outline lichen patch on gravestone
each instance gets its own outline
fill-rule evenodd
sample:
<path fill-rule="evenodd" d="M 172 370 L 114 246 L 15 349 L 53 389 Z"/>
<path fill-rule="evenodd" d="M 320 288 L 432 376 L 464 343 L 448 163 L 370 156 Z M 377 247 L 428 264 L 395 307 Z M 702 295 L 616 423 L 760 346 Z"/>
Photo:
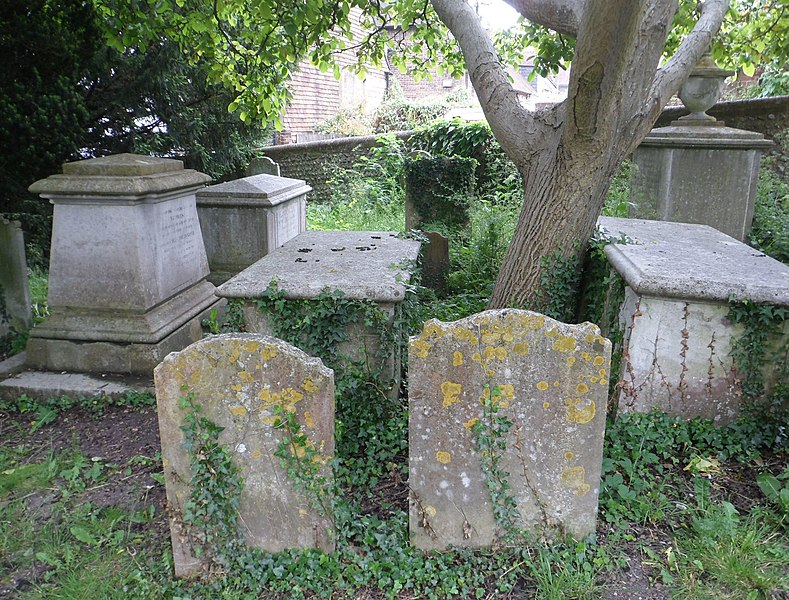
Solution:
<path fill-rule="evenodd" d="M 450 324 L 432 320 L 409 343 L 409 379 L 410 531 L 413 544 L 423 549 L 441 549 L 451 545 L 480 547 L 492 544 L 514 530 L 533 532 L 539 536 L 556 537 L 567 533 L 580 538 L 594 531 L 599 489 L 611 345 L 593 324 L 567 325 L 528 310 L 487 311 Z"/>

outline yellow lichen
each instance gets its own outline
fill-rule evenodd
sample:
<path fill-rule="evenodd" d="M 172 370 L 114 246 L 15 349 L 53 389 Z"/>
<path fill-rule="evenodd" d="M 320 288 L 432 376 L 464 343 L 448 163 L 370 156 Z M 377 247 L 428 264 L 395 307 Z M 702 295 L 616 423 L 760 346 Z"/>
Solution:
<path fill-rule="evenodd" d="M 477 336 L 470 330 L 462 327 L 457 327 L 452 330 L 453 337 L 459 341 L 463 341 L 468 342 L 474 345 L 478 344 L 479 340 Z"/>
<path fill-rule="evenodd" d="M 594 418 L 596 411 L 596 405 L 594 401 L 589 401 L 589 403 L 581 407 L 581 398 L 569 398 L 565 399 L 567 418 L 571 423 L 580 424 L 584 424 L 588 423 Z"/>
<path fill-rule="evenodd" d="M 547 402 L 547 401 L 543 403 L 543 407 L 546 408 L 546 409 L 550 407 L 550 402 Z"/>
<path fill-rule="evenodd" d="M 450 452 L 441 451 L 437 451 L 435 457 L 436 455 L 436 460 L 440 463 L 445 465 L 450 463 L 452 459 Z"/>
<path fill-rule="evenodd" d="M 248 411 L 247 410 L 244 406 L 234 406 L 230 407 L 230 412 L 233 416 L 237 416 L 241 417 L 246 415 Z"/>
<path fill-rule="evenodd" d="M 453 356 L 453 366 L 457 367 L 463 365 L 463 354 L 459 351 L 454 351 Z"/>
<path fill-rule="evenodd" d="M 419 338 L 423 339 L 423 340 L 432 336 L 439 338 L 443 336 L 447 333 L 444 329 L 438 322 L 433 321 L 428 323 L 424 325 L 423 331 Z"/>
<path fill-rule="evenodd" d="M 482 356 L 486 362 L 495 359 L 501 361 L 505 360 L 507 356 L 506 348 L 499 346 L 498 347 L 486 346 L 483 352 Z"/>
<path fill-rule="evenodd" d="M 550 384 L 546 381 L 541 381 L 536 384 L 537 389 L 541 391 L 545 391 L 550 388 Z"/>
<path fill-rule="evenodd" d="M 573 459 L 575 455 L 574 454 L 573 452 L 567 451 L 564 456 L 565 456 L 565 459 L 569 461 Z"/>
<path fill-rule="evenodd" d="M 571 367 L 575 365 L 576 359 L 574 356 L 568 356 L 566 360 L 568 366 Z"/>
<path fill-rule="evenodd" d="M 314 420 L 313 420 L 310 412 L 305 410 L 304 414 L 304 418 L 306 427 L 310 428 L 314 428 L 315 426 Z"/>
<path fill-rule="evenodd" d="M 472 354 L 472 361 L 479 362 L 481 362 L 482 358 L 479 352 L 476 352 Z"/>
<path fill-rule="evenodd" d="M 582 358 L 586 361 L 590 361 L 592 359 L 591 355 L 587 352 L 584 352 L 581 354 Z"/>
<path fill-rule="evenodd" d="M 600 366 L 604 364 L 605 360 L 603 356 L 594 356 L 593 362 L 593 366 Z"/>
<path fill-rule="evenodd" d="M 244 384 L 249 384 L 253 383 L 254 379 L 251 373 L 245 370 L 242 370 L 238 372 L 238 376 Z"/>
<path fill-rule="evenodd" d="M 250 454 L 251 457 L 257 460 L 258 459 L 262 458 L 263 454 L 260 450 L 256 449 L 257 450 L 253 450 Z"/>
<path fill-rule="evenodd" d="M 278 348 L 274 345 L 270 344 L 266 344 L 261 348 L 260 353 L 264 360 L 265 361 L 275 358 L 278 354 Z"/>
<path fill-rule="evenodd" d="M 441 384 L 441 389 L 443 396 L 443 407 L 450 407 L 452 404 L 460 402 L 459 394 L 462 392 L 462 386 L 461 384 L 449 381 L 446 381 Z"/>
<path fill-rule="evenodd" d="M 576 347 L 576 341 L 574 337 L 560 335 L 555 341 L 553 345 L 553 350 L 556 350 L 562 353 L 568 353 L 574 351 Z"/>
<path fill-rule="evenodd" d="M 557 328 L 553 328 L 551 329 L 546 329 L 545 331 L 545 335 L 550 338 L 556 337 L 558 333 L 558 329 Z"/>
<path fill-rule="evenodd" d="M 526 342 L 521 342 L 513 344 L 513 352 L 517 355 L 522 356 L 528 354 L 529 350 L 529 344 Z"/>
<path fill-rule="evenodd" d="M 584 383 L 579 383 L 576 387 L 576 392 L 579 394 L 585 394 L 589 391 L 589 387 Z"/>
<path fill-rule="evenodd" d="M 465 422 L 464 425 L 465 428 L 470 431 L 479 420 L 479 419 L 475 417 Z"/>
<path fill-rule="evenodd" d="M 431 349 L 431 344 L 421 339 L 415 339 L 410 342 L 409 346 L 410 350 L 416 357 L 421 358 L 426 358 L 429 350 Z"/>
<path fill-rule="evenodd" d="M 304 378 L 301 388 L 307 393 L 312 393 L 317 392 L 319 388 L 313 381 L 311 377 Z"/>
<path fill-rule="evenodd" d="M 561 474 L 561 481 L 564 486 L 572 490 L 575 495 L 580 496 L 584 496 L 590 491 L 591 486 L 585 482 L 585 468 L 580 466 L 565 469 Z"/>

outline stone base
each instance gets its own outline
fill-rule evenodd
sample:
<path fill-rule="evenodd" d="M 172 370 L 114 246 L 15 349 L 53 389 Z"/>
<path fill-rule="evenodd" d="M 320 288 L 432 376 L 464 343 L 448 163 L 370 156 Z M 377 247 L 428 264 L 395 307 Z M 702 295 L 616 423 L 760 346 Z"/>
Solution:
<path fill-rule="evenodd" d="M 144 343 L 128 343 L 31 337 L 27 346 L 27 358 L 26 365 L 31 368 L 53 371 L 66 371 L 104 373 L 124 373 L 150 376 L 153 370 L 169 353 L 179 351 L 203 337 L 201 322 L 208 317 L 214 305 L 210 304 L 196 316 L 190 319 L 158 342 Z"/>
<path fill-rule="evenodd" d="M 77 373 L 37 371 L 27 371 L 11 376 L 0 382 L 0 400 L 14 401 L 23 394 L 37 401 L 44 401 L 50 398 L 64 396 L 73 397 L 89 397 L 114 398 L 121 397 L 131 392 L 143 392 L 154 393 L 153 383 L 149 373 L 145 376 L 96 375 Z"/>
<path fill-rule="evenodd" d="M 156 344 L 171 334 L 197 314 L 202 312 L 216 302 L 215 287 L 205 279 L 180 292 L 147 311 L 103 310 L 95 308 L 83 308 L 77 309 L 54 306 L 50 306 L 51 316 L 31 331 L 31 341 L 36 338 L 93 342 L 103 341 L 113 343 Z"/>

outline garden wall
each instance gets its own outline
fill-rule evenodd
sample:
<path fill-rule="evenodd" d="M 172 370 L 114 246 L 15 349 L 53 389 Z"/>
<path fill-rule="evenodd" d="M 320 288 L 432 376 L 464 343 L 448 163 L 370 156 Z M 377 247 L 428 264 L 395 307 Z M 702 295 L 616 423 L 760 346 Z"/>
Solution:
<path fill-rule="evenodd" d="M 360 157 L 367 154 L 372 147 L 376 145 L 377 136 L 360 136 L 274 146 L 262 148 L 259 155 L 268 157 L 280 165 L 280 176 L 303 180 L 314 189 L 309 194 L 308 200 L 322 202 L 331 200 L 331 191 L 326 182 L 341 170 L 351 168 Z M 248 169 L 248 176 L 264 172 L 256 167 L 254 159 Z M 393 134 L 400 139 L 407 139 L 413 132 L 397 132 Z"/>
<path fill-rule="evenodd" d="M 376 143 L 376 136 L 363 136 L 266 147 L 260 150 L 260 156 L 267 156 L 281 165 L 281 176 L 304 180 L 313 188 L 309 200 L 324 202 L 331 199 L 331 191 L 326 182 L 340 170 L 349 168 Z M 726 122 L 727 126 L 759 132 L 772 140 L 776 134 L 789 129 L 789 96 L 721 102 L 707 112 Z M 664 110 L 657 123 L 657 127 L 664 126 L 688 112 L 684 107 L 671 107 Z M 396 137 L 406 140 L 413 132 L 396 132 Z M 258 173 L 254 160 L 248 171 L 249 176 Z M 772 152 L 781 151 L 777 146 Z"/>

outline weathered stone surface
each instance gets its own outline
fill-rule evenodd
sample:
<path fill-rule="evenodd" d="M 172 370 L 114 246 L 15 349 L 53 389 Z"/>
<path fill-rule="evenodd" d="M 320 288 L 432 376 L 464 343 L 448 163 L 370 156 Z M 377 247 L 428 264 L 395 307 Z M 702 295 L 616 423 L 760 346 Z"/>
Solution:
<path fill-rule="evenodd" d="M 744 330 L 727 319 L 730 297 L 789 307 L 789 267 L 708 226 L 626 219 L 600 218 L 597 224 L 615 237 L 625 234 L 630 243 L 606 245 L 606 257 L 626 283 L 625 300 L 620 311 L 620 322 L 624 330 L 624 345 L 620 375 L 619 410 L 647 412 L 655 408 L 686 418 L 700 417 L 712 419 L 721 424 L 733 420 L 740 412 L 742 397 L 740 379 L 731 355 L 732 343 Z M 766 381 L 772 380 L 772 365 L 766 365 Z M 787 320 L 783 334 L 789 337 L 789 324 Z"/>
<path fill-rule="evenodd" d="M 405 298 L 407 286 L 419 252 L 420 243 L 413 240 L 401 240 L 392 232 L 309 231 L 299 235 L 217 288 L 217 295 L 228 300 L 240 300 L 247 331 L 268 335 L 274 334 L 273 325 L 258 308 L 256 302 L 274 282 L 287 300 L 314 300 L 323 292 L 339 292 L 343 297 L 353 300 L 368 300 L 376 303 L 391 326 L 399 306 Z M 360 322 L 348 324 L 345 336 L 351 341 L 337 344 L 339 355 L 371 364 L 378 355 L 381 341 L 377 329 L 366 325 L 360 314 Z M 385 362 L 386 376 L 394 381 L 389 394 L 396 399 L 399 389 L 400 357 L 396 350 Z"/>
<path fill-rule="evenodd" d="M 751 227 L 761 152 L 773 146 L 762 134 L 726 127 L 723 123 L 713 121 L 711 125 L 689 125 L 681 120 L 667 127 L 653 129 L 634 153 L 633 161 L 637 167 L 632 184 L 630 216 L 641 218 L 690 223 L 707 224 L 741 241 L 746 239 Z"/>
<path fill-rule="evenodd" d="M 354 231 L 307 231 L 289 241 L 218 288 L 218 296 L 229 298 L 256 298 L 261 296 L 274 280 L 287 299 L 312 299 L 325 290 L 342 292 L 346 298 L 386 303 L 400 303 L 405 297 L 406 285 L 421 245 L 417 241 L 399 239 L 394 232 Z"/>
<path fill-rule="evenodd" d="M 154 371 L 167 496 L 171 511 L 171 536 L 177 577 L 184 576 L 200 569 L 200 561 L 192 553 L 193 545 L 180 517 L 183 505 L 190 493 L 191 471 L 181 428 L 185 414 L 179 407 L 179 399 L 188 393 L 193 394 L 193 403 L 201 406 L 201 415 L 223 428 L 219 442 L 229 449 L 244 481 L 239 518 L 248 545 L 274 552 L 289 548 L 317 547 L 326 551 L 333 551 L 333 537 L 328 520 L 316 512 L 309 499 L 299 493 L 274 454 L 286 438 L 283 428 L 275 426 L 275 405 L 293 414 L 307 438 L 307 444 L 315 448 L 324 462 L 323 473 L 330 476 L 328 462 L 334 452 L 334 374 L 316 359 L 278 339 L 251 334 L 227 334 L 207 338 L 193 344 L 181 352 L 169 355 Z"/>
<path fill-rule="evenodd" d="M 0 216 L 0 340 L 13 329 L 18 332 L 27 331 L 32 325 L 31 299 L 29 289 L 23 234 L 19 222 L 10 221 Z"/>
<path fill-rule="evenodd" d="M 168 352 L 180 349 L 199 338 L 199 334 L 177 348 L 161 344 L 166 338 L 195 330 L 188 325 L 215 303 L 214 286 L 205 280 L 209 272 L 195 205 L 195 191 L 209 179 L 207 175 L 184 169 L 181 161 L 126 154 L 65 164 L 63 173 L 35 183 L 29 188 L 54 203 L 54 212 L 48 300 L 51 316 L 31 331 L 30 366 L 43 369 L 75 368 L 93 370 L 92 362 L 81 357 L 61 356 L 56 347 L 65 342 L 104 342 L 116 345 L 95 370 L 150 374 L 150 364 L 139 364 L 134 357 L 134 345 L 149 344 L 157 362 Z M 97 347 L 82 344 L 81 349 L 95 354 Z"/>
<path fill-rule="evenodd" d="M 506 450 L 501 456 L 500 469 L 505 472 L 520 515 L 515 526 L 551 537 L 565 532 L 580 538 L 594 531 L 599 491 L 611 346 L 594 324 L 567 325 L 527 310 L 490 310 L 450 324 L 429 320 L 420 336 L 411 338 L 409 348 L 409 440 L 410 532 L 412 543 L 422 549 L 442 549 L 450 545 L 479 547 L 493 543 L 502 534 L 497 525 L 476 442 L 489 423 L 490 411 L 485 409 L 484 402 L 493 402 L 498 408 L 497 416 L 504 416 L 513 424 L 506 436 Z"/>
<path fill-rule="evenodd" d="M 207 187 L 197 192 L 196 197 L 198 214 L 211 273 L 209 279 L 216 284 L 223 283 L 284 243 L 306 230 L 306 194 L 312 189 L 304 181 L 261 174 Z"/>
<path fill-rule="evenodd" d="M 644 295 L 726 303 L 732 295 L 761 303 L 789 304 L 789 267 L 762 253 L 708 226 L 636 219 L 601 217 L 597 224 L 614 237 L 624 234 L 633 242 L 625 244 L 608 244 L 605 250 L 607 258 L 634 291 Z"/>
<path fill-rule="evenodd" d="M 424 232 L 429 242 L 424 251 L 422 266 L 422 284 L 435 290 L 442 291 L 445 289 L 446 281 L 446 276 L 449 271 L 449 239 L 438 232 Z"/>

